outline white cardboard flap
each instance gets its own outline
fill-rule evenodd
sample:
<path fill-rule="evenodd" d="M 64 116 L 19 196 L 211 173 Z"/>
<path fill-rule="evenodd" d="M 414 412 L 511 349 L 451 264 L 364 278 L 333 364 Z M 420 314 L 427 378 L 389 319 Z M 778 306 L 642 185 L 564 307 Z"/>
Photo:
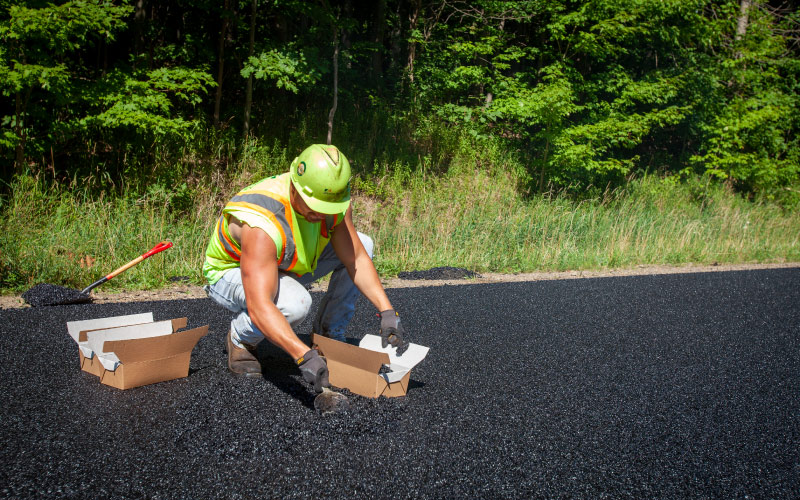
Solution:
<path fill-rule="evenodd" d="M 408 348 L 400 357 L 396 353 L 396 348 L 390 345 L 384 348 L 381 347 L 381 337 L 376 335 L 366 334 L 359 343 L 359 347 L 373 351 L 388 353 L 390 362 L 388 366 L 393 371 L 380 375 L 389 383 L 400 381 L 411 369 L 422 361 L 427 355 L 429 348 L 418 344 L 410 343 Z"/>
<path fill-rule="evenodd" d="M 94 353 L 88 345 L 88 342 L 84 341 L 83 342 L 79 342 L 78 345 L 80 351 L 83 355 L 86 358 L 91 359 L 94 355 Z"/>
<path fill-rule="evenodd" d="M 153 323 L 153 315 L 150 311 L 149 313 L 111 317 L 93 319 L 68 322 L 67 326 L 70 336 L 74 339 L 76 343 L 79 342 L 79 333 L 82 331 L 105 329 L 117 327 L 145 323 Z"/>
<path fill-rule="evenodd" d="M 98 354 L 97 357 L 100 362 L 105 369 L 109 371 L 115 371 L 118 366 L 120 365 L 120 361 L 116 355 L 112 352 L 113 353 L 108 353 Z"/>
<path fill-rule="evenodd" d="M 88 344 L 89 348 L 101 356 L 105 354 L 104 347 L 104 343 L 108 341 L 124 340 L 146 338 L 173 334 L 173 324 L 171 320 L 157 322 L 126 326 L 101 330 L 96 330 L 87 332 Z"/>

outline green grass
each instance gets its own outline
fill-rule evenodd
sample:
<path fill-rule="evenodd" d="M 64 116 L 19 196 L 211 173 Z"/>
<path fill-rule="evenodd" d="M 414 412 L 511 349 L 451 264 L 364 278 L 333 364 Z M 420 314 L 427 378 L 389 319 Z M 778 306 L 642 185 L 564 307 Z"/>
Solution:
<path fill-rule="evenodd" d="M 154 256 L 125 272 L 104 285 L 103 289 L 135 288 L 148 289 L 163 286 L 172 276 L 190 276 L 193 281 L 198 282 L 206 231 L 205 220 L 174 212 L 169 205 L 153 203 L 143 199 L 108 198 L 92 199 L 55 188 L 43 190 L 40 183 L 28 178 L 17 179 L 10 201 L 3 208 L 2 235 L 0 239 L 0 289 L 6 292 L 20 292 L 39 282 L 43 282 L 81 289 L 147 251 L 161 240 L 173 241 L 174 247 Z"/>
<path fill-rule="evenodd" d="M 413 169 L 403 165 L 383 165 L 373 170 L 390 172 L 382 176 L 362 173 L 355 182 L 354 209 L 357 229 L 371 235 L 376 243 L 376 266 L 383 275 L 438 266 L 458 266 L 481 272 L 518 272 L 620 268 L 651 264 L 774 262 L 800 262 L 800 215 L 775 204 L 746 201 L 723 186 L 650 177 L 634 180 L 619 190 L 580 200 L 565 195 L 521 196 L 519 168 L 489 149 L 478 154 L 468 151 L 457 153 L 447 169 Z M 228 176 L 189 180 L 176 191 L 152 187 L 142 196 L 90 197 L 85 190 L 53 185 L 28 177 L 17 178 L 2 206 L 0 246 L 0 292 L 20 293 L 40 281 L 80 289 L 148 250 L 160 240 L 171 240 L 174 247 L 134 267 L 103 286 L 103 290 L 159 288 L 168 284 L 171 277 L 188 276 L 193 283 L 202 284 L 201 265 L 211 226 L 224 202 L 237 189 L 287 164 L 289 156 L 278 148 L 253 148 Z"/>
<path fill-rule="evenodd" d="M 542 270 L 581 270 L 629 267 L 646 264 L 726 263 L 800 261 L 800 217 L 777 206 L 748 202 L 718 186 L 701 200 L 694 197 L 692 187 L 651 177 L 633 181 L 624 189 L 610 194 L 606 199 L 575 200 L 565 196 L 523 198 L 517 194 L 512 176 L 502 173 L 451 170 L 448 175 L 414 183 L 411 190 L 404 190 L 390 179 L 385 181 L 389 201 L 360 210 L 357 220 L 377 241 L 376 264 L 381 271 L 391 273 L 406 269 L 422 269 L 447 265 L 463 267 L 476 271 L 523 272 Z"/>

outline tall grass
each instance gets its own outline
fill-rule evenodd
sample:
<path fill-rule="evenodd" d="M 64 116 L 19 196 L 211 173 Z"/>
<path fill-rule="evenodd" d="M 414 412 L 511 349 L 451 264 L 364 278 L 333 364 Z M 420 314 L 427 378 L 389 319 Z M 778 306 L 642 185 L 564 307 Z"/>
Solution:
<path fill-rule="evenodd" d="M 10 198 L 3 208 L 0 241 L 0 288 L 6 291 L 19 291 L 39 282 L 44 282 L 81 289 L 143 253 L 162 240 L 174 241 L 174 247 L 128 270 L 107 284 L 104 289 L 127 288 L 150 288 L 162 286 L 175 276 L 189 276 L 192 281 L 198 281 L 197 269 L 202 263 L 202 249 L 205 243 L 205 221 L 176 213 L 168 204 L 158 203 L 146 199 L 112 198 L 87 199 L 82 193 L 68 192 L 57 187 L 43 188 L 42 183 L 27 177 L 17 178 Z"/>
<path fill-rule="evenodd" d="M 507 170 L 478 168 L 474 158 L 461 157 L 446 174 L 429 176 L 418 173 L 411 180 L 390 176 L 378 181 L 386 195 L 384 201 L 365 199 L 357 213 L 357 224 L 372 234 L 377 243 L 376 263 L 381 271 L 389 274 L 406 269 L 422 269 L 447 265 L 463 267 L 478 271 L 511 272 L 551 270 L 619 268 L 645 264 L 722 263 L 800 261 L 800 217 L 775 205 L 748 202 L 721 186 L 710 186 L 699 196 L 695 185 L 651 177 L 633 180 L 626 187 L 593 199 L 578 200 L 565 195 L 522 197 L 518 192 L 516 178 Z"/>
<path fill-rule="evenodd" d="M 773 262 L 800 262 L 800 216 L 775 204 L 747 202 L 721 185 L 674 181 L 651 176 L 632 181 L 622 188 L 581 199 L 562 194 L 528 196 L 521 191 L 525 169 L 493 145 L 477 149 L 461 144 L 448 164 L 377 164 L 368 171 L 362 169 L 354 182 L 354 209 L 356 226 L 376 241 L 376 266 L 386 276 L 402 271 L 448 265 L 486 272 L 619 268 L 645 264 Z M 280 146 L 255 143 L 247 144 L 237 163 L 226 170 L 188 179 L 178 190 L 152 185 L 138 195 L 93 196 L 76 186 L 66 187 L 29 177 L 17 177 L 0 210 L 0 292 L 20 292 L 41 281 L 80 289 L 164 240 L 173 240 L 174 247 L 131 269 L 103 286 L 103 290 L 156 288 L 168 284 L 170 278 L 187 276 L 192 283 L 202 283 L 201 266 L 211 227 L 225 201 L 240 188 L 263 177 L 287 170 L 292 155 Z"/>

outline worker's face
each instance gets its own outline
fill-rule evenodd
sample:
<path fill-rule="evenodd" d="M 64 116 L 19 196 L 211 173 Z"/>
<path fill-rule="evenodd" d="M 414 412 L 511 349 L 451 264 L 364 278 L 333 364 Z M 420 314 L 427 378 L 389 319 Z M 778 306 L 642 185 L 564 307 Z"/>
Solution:
<path fill-rule="evenodd" d="M 293 185 L 290 185 L 290 200 L 293 208 L 297 214 L 304 218 L 309 222 L 313 223 L 322 222 L 326 217 L 327 215 L 311 210 L 299 194 Z"/>

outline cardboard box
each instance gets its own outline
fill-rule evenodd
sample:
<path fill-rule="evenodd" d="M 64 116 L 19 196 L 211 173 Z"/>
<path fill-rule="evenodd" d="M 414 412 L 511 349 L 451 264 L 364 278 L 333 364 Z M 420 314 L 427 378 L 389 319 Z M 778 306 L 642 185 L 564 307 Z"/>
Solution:
<path fill-rule="evenodd" d="M 395 397 L 407 395 L 411 369 L 424 359 L 430 348 L 416 344 L 410 344 L 408 350 L 401 356 L 396 356 L 396 348 L 389 346 L 381 349 L 381 337 L 374 335 L 365 335 L 358 347 L 314 334 L 311 341 L 326 359 L 329 371 L 329 380 L 332 386 L 347 389 L 354 393 L 367 397 L 376 398 L 380 396 Z M 384 364 L 392 371 L 380 373 Z"/>
<path fill-rule="evenodd" d="M 188 376 L 189 364 L 192 350 L 201 337 L 207 334 L 208 326 L 182 331 L 177 331 L 186 327 L 187 317 L 153 323 L 152 313 L 140 314 L 71 322 L 67 323 L 68 331 L 78 345 L 81 369 L 99 377 L 102 383 L 120 389 L 125 389 Z"/>

